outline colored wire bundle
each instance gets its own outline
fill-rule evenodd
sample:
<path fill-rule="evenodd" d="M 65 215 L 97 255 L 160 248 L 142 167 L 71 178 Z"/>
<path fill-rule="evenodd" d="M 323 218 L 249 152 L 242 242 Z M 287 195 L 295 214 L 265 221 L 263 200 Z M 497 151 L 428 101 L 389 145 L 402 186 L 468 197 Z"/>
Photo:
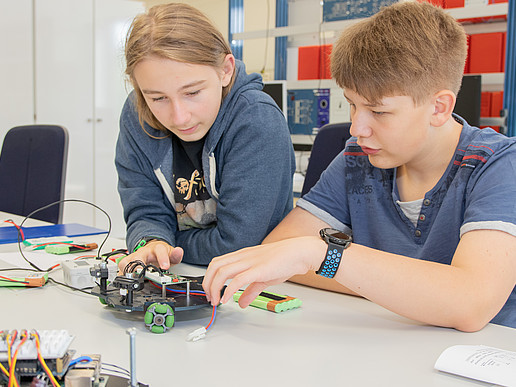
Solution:
<path fill-rule="evenodd" d="M 210 329 L 213 324 L 215 320 L 217 307 L 215 304 L 213 307 L 211 319 L 207 326 L 205 327 L 206 331 Z M 181 294 L 186 294 L 187 292 L 186 290 L 176 289 L 165 287 L 166 290 L 170 292 Z M 192 295 L 201 296 L 205 296 L 205 292 L 203 291 L 194 291 L 196 290 L 188 292 Z M 152 281 L 151 280 L 151 284 L 157 288 L 161 288 L 161 286 L 156 283 Z"/>
<path fill-rule="evenodd" d="M 54 387 L 60 387 L 60 386 L 43 358 L 41 351 L 41 345 L 39 335 L 37 331 L 28 332 L 24 330 L 19 333 L 20 341 L 15 350 L 13 347 L 18 336 L 18 330 L 10 331 L 5 335 L 5 339 L 7 346 L 7 356 L 9 371 L 0 363 L 0 369 L 8 378 L 8 387 L 19 387 L 19 384 L 15 374 L 17 359 L 20 348 L 25 344 L 27 340 L 35 339 L 35 344 L 37 351 L 37 356 L 41 365 Z M 5 332 L 0 331 L 0 335 Z"/>

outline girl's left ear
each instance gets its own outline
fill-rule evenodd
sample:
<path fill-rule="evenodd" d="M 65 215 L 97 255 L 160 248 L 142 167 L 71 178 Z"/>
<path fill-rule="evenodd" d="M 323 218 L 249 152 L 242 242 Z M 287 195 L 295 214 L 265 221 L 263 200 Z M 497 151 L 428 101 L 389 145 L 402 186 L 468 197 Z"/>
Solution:
<path fill-rule="evenodd" d="M 224 87 L 228 86 L 235 70 L 235 59 L 233 55 L 231 54 L 227 54 L 224 60 L 222 68 L 223 73 L 222 76 L 222 86 Z"/>
<path fill-rule="evenodd" d="M 440 91 L 435 94 L 433 98 L 434 104 L 434 112 L 431 118 L 431 124 L 436 127 L 441 126 L 449 120 L 452 114 L 453 110 L 455 106 L 456 99 L 456 95 L 452 91 L 444 89 Z"/>

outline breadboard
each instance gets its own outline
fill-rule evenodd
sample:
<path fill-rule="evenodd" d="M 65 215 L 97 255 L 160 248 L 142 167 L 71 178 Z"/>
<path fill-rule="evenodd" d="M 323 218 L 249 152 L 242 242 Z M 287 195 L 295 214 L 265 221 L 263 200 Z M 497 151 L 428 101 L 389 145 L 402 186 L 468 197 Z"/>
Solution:
<path fill-rule="evenodd" d="M 38 353 L 36 345 L 36 340 L 33 334 L 39 334 L 41 355 L 45 359 L 55 359 L 62 358 L 66 353 L 74 337 L 65 330 L 26 330 L 29 336 L 22 346 L 19 346 L 23 338 L 22 335 L 25 331 L 23 330 L 18 330 L 16 339 L 11 347 L 11 357 L 19 347 L 17 358 L 19 360 L 38 359 Z M 8 361 L 8 343 L 7 338 L 9 334 L 11 340 L 16 330 L 2 330 L 0 333 L 0 361 Z"/>

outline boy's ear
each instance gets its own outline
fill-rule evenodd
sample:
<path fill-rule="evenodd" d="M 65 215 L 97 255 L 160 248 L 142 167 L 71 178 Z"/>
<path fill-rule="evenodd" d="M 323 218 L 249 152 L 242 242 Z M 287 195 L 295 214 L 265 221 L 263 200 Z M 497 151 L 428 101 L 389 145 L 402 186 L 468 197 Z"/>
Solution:
<path fill-rule="evenodd" d="M 431 124 L 436 127 L 440 127 L 441 126 L 448 121 L 452 114 L 455 105 L 456 99 L 456 95 L 452 91 L 444 89 L 433 95 L 434 111 L 431 118 Z"/>
<path fill-rule="evenodd" d="M 222 86 L 224 87 L 228 86 L 231 80 L 233 74 L 235 70 L 235 59 L 233 55 L 231 54 L 227 54 L 224 61 L 222 68 Z"/>

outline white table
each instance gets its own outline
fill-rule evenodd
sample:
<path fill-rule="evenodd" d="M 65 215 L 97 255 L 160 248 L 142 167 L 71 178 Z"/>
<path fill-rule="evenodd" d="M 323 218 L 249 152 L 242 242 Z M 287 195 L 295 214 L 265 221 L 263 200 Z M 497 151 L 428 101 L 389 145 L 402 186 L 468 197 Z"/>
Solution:
<path fill-rule="evenodd" d="M 191 343 L 185 340 L 188 333 L 208 323 L 211 316 L 211 308 L 177 314 L 175 326 L 164 334 L 153 334 L 144 326 L 142 314 L 121 312 L 101 305 L 97 298 L 51 284 L 46 285 L 42 288 L 0 288 L 1 309 L 0 329 L 65 329 L 75 336 L 71 346 L 79 354 L 101 353 L 103 362 L 113 363 L 128 369 L 130 365 L 128 328 L 136 327 L 136 375 L 138 380 L 151 386 L 335 386 L 470 386 L 487 384 L 435 371 L 433 366 L 440 353 L 449 346 L 460 344 L 481 344 L 516 352 L 516 329 L 490 324 L 477 333 L 464 333 L 451 329 L 426 326 L 399 316 L 361 298 L 318 290 L 287 282 L 268 290 L 293 296 L 303 300 L 303 307 L 278 314 L 250 307 L 242 311 L 233 301 L 218 308 L 216 321 L 203 340 Z M 178 274 L 202 275 L 204 269 L 180 263 L 176 268 Z M 2 251 L 16 251 L 16 245 L 0 245 L 0 260 Z M 112 240 L 109 247 L 123 247 L 120 241 Z"/>

